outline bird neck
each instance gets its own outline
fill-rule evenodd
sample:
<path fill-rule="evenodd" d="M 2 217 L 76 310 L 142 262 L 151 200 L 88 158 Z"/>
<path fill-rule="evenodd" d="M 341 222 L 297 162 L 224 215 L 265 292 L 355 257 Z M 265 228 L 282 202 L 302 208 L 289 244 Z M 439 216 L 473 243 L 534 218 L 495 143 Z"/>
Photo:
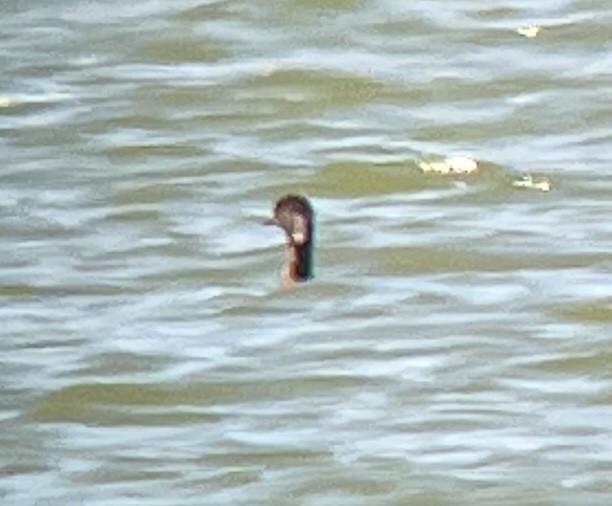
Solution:
<path fill-rule="evenodd" d="M 305 281 L 312 277 L 312 245 L 310 241 L 302 245 L 289 244 L 288 249 L 288 260 L 284 276 L 284 281 L 290 283 Z"/>

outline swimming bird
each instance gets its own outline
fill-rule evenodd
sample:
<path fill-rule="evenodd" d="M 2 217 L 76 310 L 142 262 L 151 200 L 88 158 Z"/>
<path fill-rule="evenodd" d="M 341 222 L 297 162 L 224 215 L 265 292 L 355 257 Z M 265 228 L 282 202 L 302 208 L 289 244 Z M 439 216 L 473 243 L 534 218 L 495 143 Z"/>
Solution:
<path fill-rule="evenodd" d="M 287 264 L 284 269 L 282 278 L 284 284 L 288 285 L 298 282 L 307 281 L 313 277 L 314 219 L 314 211 L 308 199 L 304 196 L 293 194 L 288 194 L 277 200 L 274 208 L 273 217 L 265 221 L 264 224 L 278 226 L 284 230 L 287 240 Z"/>

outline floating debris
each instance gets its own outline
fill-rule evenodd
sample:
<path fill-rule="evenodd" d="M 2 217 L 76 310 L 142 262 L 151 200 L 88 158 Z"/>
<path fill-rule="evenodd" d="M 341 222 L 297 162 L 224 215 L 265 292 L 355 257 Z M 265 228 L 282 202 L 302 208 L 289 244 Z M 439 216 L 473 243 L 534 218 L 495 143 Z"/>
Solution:
<path fill-rule="evenodd" d="M 418 167 L 425 173 L 429 172 L 433 172 L 437 173 L 448 174 L 450 171 L 450 166 L 443 161 L 439 162 L 428 162 L 422 160 L 418 162 Z"/>
<path fill-rule="evenodd" d="M 529 26 L 521 27 L 516 30 L 518 34 L 527 38 L 536 38 L 541 30 L 541 27 L 536 25 L 531 25 Z"/>
<path fill-rule="evenodd" d="M 13 105 L 13 101 L 8 97 L 4 96 L 0 96 L 0 108 L 5 108 L 9 107 Z"/>
<path fill-rule="evenodd" d="M 433 161 L 431 162 L 423 160 L 419 161 L 418 164 L 419 168 L 424 172 L 432 172 L 442 174 L 470 174 L 476 172 L 478 169 L 478 165 L 476 161 L 466 156 L 454 156 L 441 161 Z"/>
<path fill-rule="evenodd" d="M 542 178 L 534 179 L 530 174 L 524 174 L 521 178 L 517 179 L 512 182 L 512 186 L 516 188 L 535 190 L 538 190 L 543 192 L 547 192 L 551 190 L 551 185 L 550 181 L 546 178 Z"/>
<path fill-rule="evenodd" d="M 471 173 L 477 171 L 478 165 L 476 161 L 468 157 L 464 156 L 457 156 L 451 157 L 445 160 L 450 166 L 453 172 L 460 173 Z"/>

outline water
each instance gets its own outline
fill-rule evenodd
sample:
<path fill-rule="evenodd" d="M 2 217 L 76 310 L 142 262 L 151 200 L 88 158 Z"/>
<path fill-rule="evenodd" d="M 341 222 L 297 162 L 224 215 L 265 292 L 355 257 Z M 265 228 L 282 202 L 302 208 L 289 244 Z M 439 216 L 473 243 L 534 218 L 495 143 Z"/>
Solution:
<path fill-rule="evenodd" d="M 182 0 L 173 2 L 33 1 L 7 4 L 0 25 L 0 153 L 0 263 L 0 499 L 5 505 L 474 505 L 609 505 L 612 501 L 612 332 L 612 185 L 611 16 L 606 1 L 434 1 L 290 0 L 267 2 Z M 287 291 L 279 286 L 283 239 L 279 231 L 260 226 L 277 197 L 290 190 L 308 194 L 317 211 L 316 281 Z M 481 171 L 471 178 L 424 175 L 416 168 L 419 157 L 440 157 L 466 152 L 481 161 Z M 515 190 L 510 183 L 524 172 L 549 178 L 554 189 L 548 193 Z M 534 23 L 544 27 L 536 39 L 521 38 L 514 30 Z"/>

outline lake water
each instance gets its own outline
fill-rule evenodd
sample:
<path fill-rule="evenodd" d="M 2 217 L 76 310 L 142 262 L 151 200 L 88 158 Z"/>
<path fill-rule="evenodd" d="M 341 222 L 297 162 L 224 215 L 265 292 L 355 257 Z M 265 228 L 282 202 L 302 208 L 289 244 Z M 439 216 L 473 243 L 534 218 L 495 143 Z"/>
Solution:
<path fill-rule="evenodd" d="M 6 3 L 0 23 L 0 156 L 0 503 L 9 506 L 142 506 L 225 505 L 394 506 L 516 505 L 609 506 L 612 502 L 612 17 L 609 0 L 412 0 L 216 0 L 107 0 L 32 0 Z M 317 212 L 316 278 L 290 290 L 279 286 L 284 240 L 280 230 L 261 226 L 277 198 L 288 191 L 308 194 Z M 465 154 L 480 161 L 479 173 L 469 176 L 422 174 L 417 161 Z M 511 183 L 525 172 L 551 181 L 551 192 L 515 189 Z M 534 24 L 543 27 L 535 39 L 521 36 L 515 30 Z"/>

